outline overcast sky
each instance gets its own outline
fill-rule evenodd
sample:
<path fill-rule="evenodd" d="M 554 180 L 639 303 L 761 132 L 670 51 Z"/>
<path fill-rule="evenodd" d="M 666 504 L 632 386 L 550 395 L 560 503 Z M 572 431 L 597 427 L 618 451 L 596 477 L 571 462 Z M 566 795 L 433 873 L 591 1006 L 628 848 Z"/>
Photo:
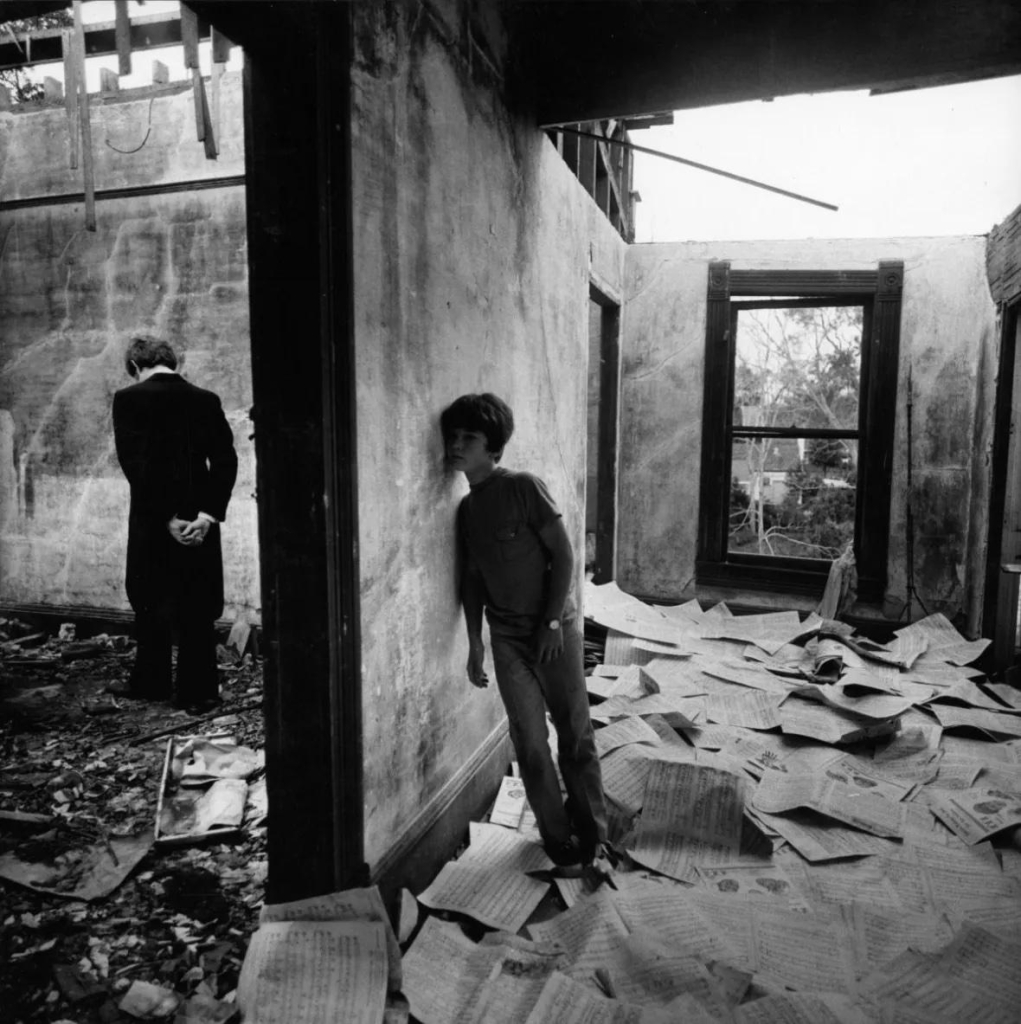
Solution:
<path fill-rule="evenodd" d="M 674 125 L 633 132 L 633 141 L 837 205 L 839 212 L 828 211 L 648 155 L 635 155 L 634 186 L 642 196 L 636 213 L 636 241 L 820 238 L 984 234 L 1021 204 L 1021 76 L 870 97 L 866 92 L 830 93 L 678 111 Z"/>

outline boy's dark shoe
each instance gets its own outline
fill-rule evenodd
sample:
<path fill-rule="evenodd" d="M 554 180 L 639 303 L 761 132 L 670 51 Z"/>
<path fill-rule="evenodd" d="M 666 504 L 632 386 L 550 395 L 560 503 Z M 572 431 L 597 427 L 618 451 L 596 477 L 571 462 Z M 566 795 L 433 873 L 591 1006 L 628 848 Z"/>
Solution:
<path fill-rule="evenodd" d="M 563 867 L 582 864 L 582 854 L 576 841 L 573 837 L 569 840 L 559 843 L 544 843 L 544 849 L 547 855 L 556 866 Z"/>

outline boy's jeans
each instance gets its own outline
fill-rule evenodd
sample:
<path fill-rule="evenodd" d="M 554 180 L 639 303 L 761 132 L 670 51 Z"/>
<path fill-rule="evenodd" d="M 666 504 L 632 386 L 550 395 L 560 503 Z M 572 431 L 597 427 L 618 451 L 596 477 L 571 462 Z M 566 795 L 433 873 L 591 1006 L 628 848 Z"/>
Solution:
<path fill-rule="evenodd" d="M 490 635 L 497 684 L 508 716 L 510 736 L 517 756 L 522 780 L 544 842 L 558 845 L 568 840 L 573 830 L 583 851 L 590 851 L 606 838 L 606 813 L 599 760 L 594 741 L 584 676 L 582 636 L 575 624 L 566 624 L 564 628 L 564 650 L 555 661 L 537 664 L 531 637 L 512 638 Z M 547 707 L 558 737 L 558 762 L 568 796 L 565 808 L 548 744 Z"/>

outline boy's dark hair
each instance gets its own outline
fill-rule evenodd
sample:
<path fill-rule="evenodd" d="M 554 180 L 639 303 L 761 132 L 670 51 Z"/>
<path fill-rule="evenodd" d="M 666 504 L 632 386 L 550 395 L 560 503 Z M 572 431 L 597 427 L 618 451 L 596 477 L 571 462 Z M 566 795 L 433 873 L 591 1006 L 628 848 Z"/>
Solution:
<path fill-rule="evenodd" d="M 177 369 L 178 359 L 171 345 L 160 338 L 150 335 L 137 335 L 132 337 L 125 355 L 125 367 L 128 374 L 133 377 L 139 371 L 161 365 L 173 370 Z"/>
<path fill-rule="evenodd" d="M 514 423 L 512 411 L 504 401 L 492 393 L 462 395 L 441 413 L 440 422 L 444 441 L 448 442 L 455 429 L 477 431 L 485 436 L 487 449 L 498 462 L 506 445 L 513 433 Z"/>

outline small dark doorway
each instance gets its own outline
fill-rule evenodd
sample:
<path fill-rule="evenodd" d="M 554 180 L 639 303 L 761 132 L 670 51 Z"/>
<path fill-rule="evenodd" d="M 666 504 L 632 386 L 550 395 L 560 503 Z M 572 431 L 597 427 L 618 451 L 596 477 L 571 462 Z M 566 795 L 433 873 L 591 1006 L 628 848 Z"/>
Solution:
<path fill-rule="evenodd" d="M 589 321 L 588 423 L 585 543 L 585 572 L 596 583 L 608 583 L 615 577 L 615 526 L 617 459 L 619 374 L 619 305 L 594 286 L 590 286 Z"/>

